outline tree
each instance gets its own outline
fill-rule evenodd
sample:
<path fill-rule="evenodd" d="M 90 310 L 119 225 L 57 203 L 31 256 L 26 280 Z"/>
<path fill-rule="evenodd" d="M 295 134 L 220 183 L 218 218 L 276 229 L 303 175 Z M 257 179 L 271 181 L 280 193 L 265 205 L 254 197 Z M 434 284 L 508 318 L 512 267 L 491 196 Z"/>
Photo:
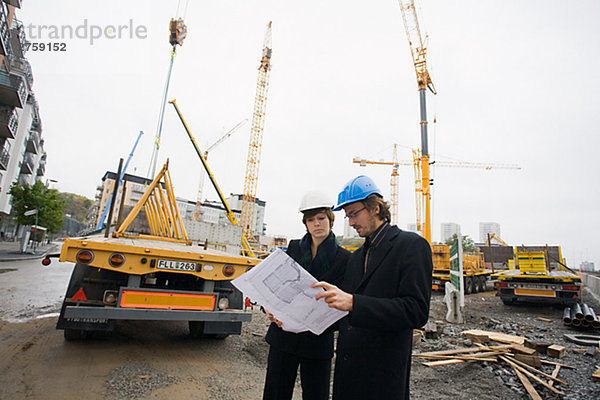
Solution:
<path fill-rule="evenodd" d="M 64 212 L 69 215 L 78 222 L 85 223 L 88 214 L 92 205 L 93 205 L 93 201 L 83 196 L 71 193 L 64 193 L 64 192 L 59 195 L 65 202 Z"/>
<path fill-rule="evenodd" d="M 463 235 L 462 238 L 462 247 L 464 252 L 468 252 L 473 253 L 479 252 L 479 249 L 476 247 L 474 242 L 472 238 L 471 238 L 467 235 Z M 450 246 L 454 245 L 457 241 L 457 234 L 452 234 L 454 235 L 450 238 L 446 240 L 445 244 Z"/>
<path fill-rule="evenodd" d="M 47 228 L 49 233 L 56 233 L 60 231 L 63 223 L 62 219 L 65 202 L 61 198 L 57 190 L 47 188 L 39 181 L 32 185 L 22 185 L 17 182 L 12 183 L 9 193 L 12 197 L 12 210 L 16 223 L 23 225 L 35 225 L 35 215 L 27 216 L 23 215 L 26 211 L 38 209 L 38 225 Z"/>

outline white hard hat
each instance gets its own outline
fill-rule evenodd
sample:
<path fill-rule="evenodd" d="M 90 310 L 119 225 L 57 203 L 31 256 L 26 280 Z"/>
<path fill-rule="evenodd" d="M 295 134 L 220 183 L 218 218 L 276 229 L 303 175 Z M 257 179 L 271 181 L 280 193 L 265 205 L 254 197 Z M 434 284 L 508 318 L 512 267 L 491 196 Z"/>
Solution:
<path fill-rule="evenodd" d="M 299 212 L 304 212 L 312 209 L 327 208 L 331 209 L 333 206 L 333 204 L 327 195 L 320 191 L 314 190 L 306 193 L 302 198 L 299 208 Z"/>

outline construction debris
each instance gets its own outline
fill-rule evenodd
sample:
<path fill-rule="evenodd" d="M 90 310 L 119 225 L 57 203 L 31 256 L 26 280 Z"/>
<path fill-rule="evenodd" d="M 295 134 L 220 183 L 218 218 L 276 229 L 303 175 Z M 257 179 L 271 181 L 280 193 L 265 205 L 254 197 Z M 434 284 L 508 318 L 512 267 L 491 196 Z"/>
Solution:
<path fill-rule="evenodd" d="M 495 362 L 502 361 L 511 367 L 529 395 L 533 399 L 543 399 L 532 384 L 532 380 L 552 392 L 561 395 L 565 395 L 565 393 L 553 385 L 569 386 L 567 382 L 558 377 L 561 368 L 575 368 L 569 365 L 541 359 L 537 352 L 556 358 L 562 358 L 566 352 L 566 347 L 546 342 L 534 341 L 518 336 L 494 332 L 472 329 L 461 333 L 471 339 L 476 347 L 471 347 L 414 354 L 414 357 L 425 360 L 422 365 L 432 367 L 473 362 Z M 544 365 L 554 366 L 552 373 L 547 373 L 541 370 Z M 491 341 L 506 343 L 498 345 L 483 345 Z M 600 380 L 600 370 L 593 375 L 598 375 L 597 379 Z"/>

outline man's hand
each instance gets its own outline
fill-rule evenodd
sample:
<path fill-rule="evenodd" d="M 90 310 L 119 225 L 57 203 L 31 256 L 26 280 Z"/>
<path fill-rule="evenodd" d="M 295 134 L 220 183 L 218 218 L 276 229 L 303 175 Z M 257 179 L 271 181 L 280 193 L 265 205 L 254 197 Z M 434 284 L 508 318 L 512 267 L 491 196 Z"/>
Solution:
<path fill-rule="evenodd" d="M 274 322 L 277 326 L 281 328 L 282 324 L 282 322 L 275 318 L 268 310 L 264 309 L 266 315 L 270 321 Z"/>
<path fill-rule="evenodd" d="M 337 309 L 343 311 L 352 311 L 353 305 L 353 296 L 350 294 L 343 291 L 334 285 L 330 284 L 326 282 L 318 282 L 312 285 L 313 288 L 320 287 L 326 290 L 316 295 L 316 300 L 323 298 L 329 307 Z"/>

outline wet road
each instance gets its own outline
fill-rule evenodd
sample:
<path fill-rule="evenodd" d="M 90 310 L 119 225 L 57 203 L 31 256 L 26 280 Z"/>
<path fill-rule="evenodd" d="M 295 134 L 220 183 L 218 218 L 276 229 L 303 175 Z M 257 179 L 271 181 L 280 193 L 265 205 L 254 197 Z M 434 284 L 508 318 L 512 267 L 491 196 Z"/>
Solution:
<path fill-rule="evenodd" d="M 41 259 L 31 259 L 33 260 L 13 261 L 0 263 L 0 302 L 2 306 L 0 310 L 0 319 L 10 322 L 21 322 L 38 317 L 50 315 L 57 315 L 60 309 L 74 264 L 69 262 L 62 263 L 54 259 L 48 268 L 41 265 Z"/>

